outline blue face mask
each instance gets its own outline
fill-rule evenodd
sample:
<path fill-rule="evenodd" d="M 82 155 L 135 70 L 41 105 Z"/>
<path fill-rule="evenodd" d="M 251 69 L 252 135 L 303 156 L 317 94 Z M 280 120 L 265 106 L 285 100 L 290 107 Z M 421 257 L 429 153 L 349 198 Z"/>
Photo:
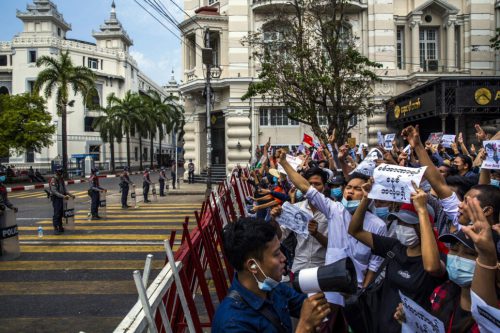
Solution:
<path fill-rule="evenodd" d="M 303 199 L 303 194 L 301 190 L 297 189 L 295 195 L 296 200 L 300 201 L 301 200 Z"/>
<path fill-rule="evenodd" d="M 498 188 L 500 188 L 500 180 L 496 179 L 491 179 L 490 184 Z"/>
<path fill-rule="evenodd" d="M 255 264 L 259 269 L 265 277 L 264 281 L 259 281 L 255 275 L 256 274 L 253 274 L 256 281 L 260 290 L 267 292 L 271 291 L 279 285 L 279 282 L 267 276 L 260 267 L 255 260 Z"/>
<path fill-rule="evenodd" d="M 449 254 L 448 253 L 446 267 L 450 280 L 456 284 L 461 287 L 465 287 L 471 285 L 474 273 L 476 261 Z"/>
<path fill-rule="evenodd" d="M 99 175 L 99 171 L 98 171 L 94 174 Z"/>
<path fill-rule="evenodd" d="M 331 197 L 336 199 L 337 200 L 341 200 L 342 196 L 342 190 L 339 186 L 338 188 L 335 188 L 331 189 Z"/>
<path fill-rule="evenodd" d="M 278 178 L 277 177 L 273 177 L 273 183 L 276 184 L 278 183 Z"/>
<path fill-rule="evenodd" d="M 3 175 L 1 176 L 0 177 L 0 182 L 5 182 L 6 178 L 6 177 L 7 176 Z"/>
<path fill-rule="evenodd" d="M 389 207 L 375 207 L 375 215 L 379 217 L 381 219 L 385 221 L 387 218 L 390 212 L 389 209 Z"/>
<path fill-rule="evenodd" d="M 349 211 L 349 213 L 353 214 L 359 205 L 360 204 L 360 200 L 352 200 L 348 201 L 344 198 L 343 197 L 341 202 L 344 207 Z"/>

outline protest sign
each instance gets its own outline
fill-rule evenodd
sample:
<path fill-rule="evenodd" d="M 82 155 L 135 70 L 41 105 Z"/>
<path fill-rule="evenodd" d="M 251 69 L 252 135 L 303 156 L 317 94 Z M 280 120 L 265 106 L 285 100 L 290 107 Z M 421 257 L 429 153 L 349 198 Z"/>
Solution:
<path fill-rule="evenodd" d="M 483 300 L 473 291 L 471 289 L 471 312 L 476 322 L 479 327 L 479 332 L 488 332 L 486 333 L 500 332 L 500 310 L 494 307 L 489 305 Z"/>
<path fill-rule="evenodd" d="M 291 155 L 286 155 L 286 159 L 288 163 L 292 166 L 292 168 L 296 171 L 298 168 L 303 162 L 299 157 L 295 157 Z M 277 170 L 281 173 L 287 174 L 286 173 L 282 166 L 278 162 L 278 166 Z"/>
<path fill-rule="evenodd" d="M 485 149 L 486 157 L 484 161 L 483 162 L 481 167 L 487 169 L 500 169 L 500 140 L 488 140 L 490 141 L 485 141 L 483 142 L 483 146 Z"/>
<path fill-rule="evenodd" d="M 360 143 L 358 149 L 356 153 L 358 155 L 362 155 L 363 153 L 363 148 L 368 148 L 368 145 L 365 143 Z"/>
<path fill-rule="evenodd" d="M 383 145 L 384 143 L 384 138 L 381 132 L 382 131 L 377 131 L 377 137 L 378 145 Z"/>
<path fill-rule="evenodd" d="M 374 183 L 368 197 L 371 199 L 376 199 L 388 201 L 410 203 L 410 194 L 415 192 L 411 183 L 412 180 L 419 186 L 424 173 L 427 167 L 415 168 L 404 167 L 396 165 L 382 164 L 375 168 L 373 173 Z"/>
<path fill-rule="evenodd" d="M 445 333 L 444 326 L 443 322 L 437 318 L 430 314 L 419 305 L 409 298 L 404 295 L 399 290 L 399 293 L 403 306 L 405 316 L 406 320 L 402 325 L 401 333 Z"/>
<path fill-rule="evenodd" d="M 451 144 L 455 142 L 455 135 L 445 134 L 444 134 L 441 139 L 441 140 L 443 147 L 447 148 L 451 148 Z"/>
<path fill-rule="evenodd" d="M 361 173 L 368 176 L 373 176 L 373 172 L 376 166 L 376 162 L 374 162 L 378 159 L 382 159 L 383 157 L 382 153 L 378 149 L 374 148 L 370 150 L 368 154 L 365 158 L 350 174 L 352 174 L 355 172 Z"/>
<path fill-rule="evenodd" d="M 347 141 L 347 143 L 350 148 L 354 148 L 356 145 L 356 138 L 348 138 Z"/>
<path fill-rule="evenodd" d="M 392 143 L 396 135 L 395 133 L 390 133 L 392 134 L 386 134 L 384 137 L 384 148 L 388 149 L 392 149 L 393 148 L 393 144 Z"/>
<path fill-rule="evenodd" d="M 427 140 L 427 142 L 430 142 L 432 144 L 439 144 L 441 141 L 443 134 L 442 132 L 435 132 L 430 134 Z"/>
<path fill-rule="evenodd" d="M 276 220 L 280 225 L 290 230 L 295 232 L 299 235 L 306 236 L 309 234 L 308 229 L 308 223 L 314 217 L 306 211 L 302 210 L 298 207 L 286 201 L 282 206 L 282 212 L 280 216 Z"/>

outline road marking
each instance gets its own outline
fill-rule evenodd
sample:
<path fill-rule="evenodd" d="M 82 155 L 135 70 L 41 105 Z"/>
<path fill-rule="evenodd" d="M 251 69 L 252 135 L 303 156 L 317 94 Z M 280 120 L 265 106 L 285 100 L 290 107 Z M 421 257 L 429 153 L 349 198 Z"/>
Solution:
<path fill-rule="evenodd" d="M 53 240 L 93 240 L 91 239 L 100 240 L 106 239 L 111 240 L 153 240 L 162 241 L 170 237 L 168 235 L 164 235 L 160 234 L 156 235 L 152 234 L 65 234 L 63 235 L 44 235 L 42 239 Z M 30 240 L 37 240 L 40 238 L 36 235 L 21 235 L 20 238 L 21 241 Z M 44 241 L 40 241 L 40 244 L 44 244 Z"/>
<path fill-rule="evenodd" d="M 142 269 L 144 266 L 144 260 L 78 260 L 74 261 L 72 260 L 64 260 L 62 261 L 9 261 L 3 262 L 0 266 L 0 271 L 19 271 L 42 270 L 119 270 L 129 270 Z M 164 265 L 164 260 L 153 260 L 153 269 L 162 269 Z"/>
<path fill-rule="evenodd" d="M 184 218 L 164 219 L 166 218 L 153 219 L 143 218 L 145 219 L 123 220 L 124 219 L 118 220 L 108 219 L 96 220 L 80 219 L 76 219 L 76 227 L 85 225 L 86 222 L 96 224 L 102 223 L 103 224 L 127 223 L 143 223 L 166 224 L 175 224 L 180 225 L 184 222 Z M 40 222 L 35 222 L 35 224 L 40 225 L 52 225 L 52 221 L 44 221 Z M 194 223 L 194 217 L 190 217 L 190 220 Z M 148 226 L 144 226 L 145 228 Z"/>
<path fill-rule="evenodd" d="M 45 220 L 51 218 L 49 217 L 45 217 L 35 218 L 37 217 L 33 218 L 24 218 L 16 217 L 16 220 Z"/>
<path fill-rule="evenodd" d="M 87 253 L 114 252 L 112 253 L 121 252 L 164 252 L 163 243 L 158 244 L 157 246 L 145 245 L 100 245 L 96 246 L 88 245 L 33 245 L 21 245 L 21 253 L 60 253 L 64 252 L 83 253 Z"/>
<path fill-rule="evenodd" d="M 130 294 L 137 294 L 137 290 L 132 279 L 127 281 L 60 281 L 54 282 L 50 281 L 24 282 L 2 282 L 2 287 L 0 290 L 0 296 L 15 295 L 85 295 Z"/>
<path fill-rule="evenodd" d="M 93 226 L 87 225 L 83 223 L 82 224 L 78 223 L 76 227 L 85 227 L 83 228 L 77 228 L 77 230 L 83 230 L 81 231 L 90 230 L 151 230 L 167 230 L 165 231 L 178 230 L 176 231 L 183 230 L 182 224 L 181 226 L 180 223 L 175 223 L 175 225 L 168 226 L 162 225 L 139 225 L 119 226 L 111 225 L 105 226 L 107 225 L 101 226 Z M 18 227 L 18 231 L 37 231 L 39 227 L 33 226 L 35 227 Z"/>
<path fill-rule="evenodd" d="M 164 239 L 160 241 L 156 240 L 130 241 L 122 240 L 111 241 L 101 240 L 84 240 L 80 241 L 76 240 L 75 241 L 67 240 L 30 240 L 20 240 L 20 245 L 38 245 L 47 246 L 70 245 L 125 245 L 156 245 L 163 244 L 163 240 L 169 237 L 164 237 Z M 174 245 L 180 245 L 180 240 L 174 240 Z M 175 238 L 181 238 L 180 234 L 179 236 Z"/>

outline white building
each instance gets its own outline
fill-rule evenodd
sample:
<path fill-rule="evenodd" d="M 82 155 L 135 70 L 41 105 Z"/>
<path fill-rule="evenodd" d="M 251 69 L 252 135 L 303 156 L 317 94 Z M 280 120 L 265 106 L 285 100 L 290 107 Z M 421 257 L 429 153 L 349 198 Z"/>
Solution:
<path fill-rule="evenodd" d="M 107 95 L 113 93 L 121 99 L 128 90 L 135 92 L 145 93 L 150 90 L 156 90 L 166 96 L 163 89 L 140 71 L 136 62 L 131 56 L 129 52 L 133 42 L 117 18 L 115 4 L 112 4 L 110 16 L 97 30 L 92 32 L 95 42 L 87 42 L 68 38 L 67 34 L 71 29 L 71 25 L 66 22 L 54 3 L 48 0 L 34 0 L 32 4 L 28 5 L 26 11 L 18 11 L 16 15 L 24 24 L 23 31 L 7 42 L 0 42 L 0 93 L 17 94 L 31 91 L 38 74 L 43 68 L 36 67 L 36 59 L 45 55 L 56 57 L 62 52 L 69 51 L 73 64 L 87 66 L 96 73 L 96 86 L 99 96 L 99 104 L 105 107 Z M 99 112 L 83 108 L 81 95 L 69 97 L 75 100 L 74 107 L 68 107 L 67 125 L 68 141 L 68 158 L 75 161 L 75 157 L 92 154 L 99 163 L 110 163 L 109 144 L 103 144 L 98 132 L 93 129 L 92 124 L 95 117 L 99 116 Z M 18 166 L 31 165 L 41 168 L 47 167 L 53 159 L 62 156 L 61 131 L 60 119 L 57 115 L 54 97 L 47 101 L 47 109 L 53 116 L 53 120 L 57 127 L 57 133 L 53 138 L 54 144 L 40 152 L 29 151 L 23 155 L 10 157 L 9 162 Z M 139 138 L 135 134 L 131 139 L 131 160 L 133 165 L 139 165 Z M 125 138 L 120 145 L 115 143 L 115 157 L 117 165 L 126 163 L 126 153 Z M 143 139 L 143 153 L 145 165 L 150 164 L 150 139 Z M 162 140 L 162 152 L 171 156 L 173 151 L 171 136 Z M 158 137 L 154 141 L 155 154 L 158 153 Z"/>
<path fill-rule="evenodd" d="M 206 165 L 206 130 L 205 101 L 202 94 L 205 84 L 201 52 L 197 46 L 204 46 L 203 27 L 209 27 L 211 31 L 211 46 L 215 49 L 214 63 L 222 68 L 221 78 L 212 80 L 215 96 L 212 118 L 213 163 L 226 165 L 228 171 L 237 163 L 247 164 L 256 145 L 264 145 L 270 136 L 272 145 L 295 145 L 301 142 L 304 132 L 313 133 L 310 129 L 287 118 L 287 109 L 270 107 L 257 98 L 242 102 L 241 97 L 247 90 L 248 84 L 257 78 L 258 68 L 251 58 L 251 50 L 240 42 L 250 32 L 257 32 L 277 8 L 275 4 L 286 5 L 289 0 L 184 0 L 184 6 L 187 14 L 184 21 L 179 25 L 183 32 L 183 56 L 184 83 L 179 87 L 185 98 L 185 111 L 188 122 L 185 128 L 185 159 L 193 159 L 197 170 L 202 170 Z M 383 68 L 376 71 L 383 81 L 374 87 L 376 102 L 386 101 L 430 80 L 442 77 L 456 79 L 487 76 L 494 77 L 500 74 L 500 53 L 491 51 L 489 39 L 495 35 L 495 29 L 500 26 L 500 1 L 496 0 L 353 0 L 346 13 L 352 32 L 357 38 L 357 44 L 362 53 L 371 59 L 382 64 Z M 377 130 L 388 132 L 386 121 L 386 109 L 382 106 L 371 119 L 361 119 L 351 134 L 359 142 L 375 143 Z M 465 127 L 465 117 L 437 121 L 438 127 L 450 121 L 455 123 L 455 129 Z M 438 112 L 434 105 L 429 112 Z M 495 90 L 496 80 L 490 88 Z M 488 112 L 493 113 L 495 109 L 490 108 Z M 476 80 L 472 85 L 480 84 Z"/>

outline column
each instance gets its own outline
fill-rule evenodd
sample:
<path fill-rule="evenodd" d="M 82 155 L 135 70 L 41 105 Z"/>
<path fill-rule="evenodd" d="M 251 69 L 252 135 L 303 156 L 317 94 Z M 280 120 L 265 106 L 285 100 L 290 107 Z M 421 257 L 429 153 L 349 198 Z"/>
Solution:
<path fill-rule="evenodd" d="M 447 32 L 446 36 L 447 40 L 447 48 L 446 55 L 447 59 L 446 61 L 447 65 L 447 69 L 450 73 L 451 72 L 456 70 L 455 59 L 455 21 L 448 18 L 446 25 Z"/>
<path fill-rule="evenodd" d="M 442 130 L 441 128 L 442 133 L 446 133 L 446 119 L 447 115 L 441 115 L 441 124 Z"/>
<path fill-rule="evenodd" d="M 458 135 L 459 133 L 459 127 L 460 115 L 454 115 L 454 123 L 455 131 L 455 135 Z"/>
<path fill-rule="evenodd" d="M 413 72 L 417 72 L 420 71 L 420 48 L 419 44 L 420 38 L 419 27 L 421 22 L 419 17 L 412 17 L 412 21 L 410 22 L 411 36 L 411 55 L 410 59 L 412 64 Z"/>
<path fill-rule="evenodd" d="M 184 127 L 185 134 L 183 138 L 185 143 L 184 144 L 184 151 L 185 149 L 184 158 L 185 162 L 184 169 L 184 174 L 183 179 L 186 179 L 188 176 L 188 170 L 187 165 L 191 159 L 195 165 L 195 174 L 200 174 L 202 166 L 199 158 L 197 152 L 197 139 L 196 126 L 199 121 L 198 115 L 194 114 L 186 117 L 186 123 Z"/>
<path fill-rule="evenodd" d="M 249 163 L 251 156 L 251 143 L 250 139 L 251 133 L 250 125 L 249 110 L 243 110 L 240 109 L 236 110 L 230 110 L 224 111 L 224 115 L 226 123 L 226 134 L 227 138 L 226 145 L 227 149 L 226 168 L 229 172 L 239 163 L 243 166 Z"/>

